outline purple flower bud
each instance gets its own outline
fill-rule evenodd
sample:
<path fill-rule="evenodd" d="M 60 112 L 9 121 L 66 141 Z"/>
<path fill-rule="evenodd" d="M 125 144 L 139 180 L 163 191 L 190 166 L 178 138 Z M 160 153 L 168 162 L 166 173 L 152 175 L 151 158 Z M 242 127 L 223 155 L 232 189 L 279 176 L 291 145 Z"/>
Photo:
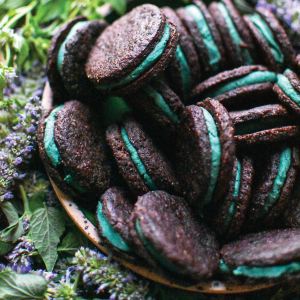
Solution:
<path fill-rule="evenodd" d="M 27 266 L 24 264 L 20 266 L 19 270 L 21 274 L 25 274 L 32 270 L 31 265 L 27 265 Z"/>
<path fill-rule="evenodd" d="M 22 162 L 22 158 L 21 157 L 17 157 L 15 160 L 14 164 L 17 165 L 21 164 Z"/>
<path fill-rule="evenodd" d="M 35 131 L 36 129 L 37 128 L 33 125 L 32 125 L 28 128 L 28 132 L 31 133 Z"/>
<path fill-rule="evenodd" d="M 8 200 L 13 198 L 14 197 L 12 193 L 10 192 L 7 193 L 3 195 L 3 200 Z"/>
<path fill-rule="evenodd" d="M 19 174 L 18 173 L 14 173 L 13 176 L 14 178 L 18 178 Z"/>
<path fill-rule="evenodd" d="M 114 293 L 110 296 L 109 300 L 116 300 L 117 296 L 117 295 L 118 294 Z"/>

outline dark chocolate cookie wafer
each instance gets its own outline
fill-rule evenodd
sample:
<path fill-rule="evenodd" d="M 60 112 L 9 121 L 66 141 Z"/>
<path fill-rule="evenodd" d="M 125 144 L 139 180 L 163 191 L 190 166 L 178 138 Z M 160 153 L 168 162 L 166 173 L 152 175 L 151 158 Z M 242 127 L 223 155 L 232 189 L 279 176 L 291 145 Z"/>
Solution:
<path fill-rule="evenodd" d="M 88 107 L 77 101 L 71 101 L 54 109 L 42 119 L 39 125 L 39 134 L 38 138 L 40 155 L 50 176 L 57 185 L 60 188 L 68 194 L 71 190 L 73 195 L 77 198 L 81 198 L 80 193 L 88 193 L 94 196 L 100 195 L 110 186 L 111 178 L 111 160 L 105 140 L 105 134 L 103 129 L 99 128 L 95 118 Z M 67 191 L 65 188 L 67 183 Z"/>
<path fill-rule="evenodd" d="M 219 261 L 218 252 L 218 245 L 213 233 L 204 226 L 197 222 L 190 208 L 183 198 L 172 196 L 163 191 L 150 192 L 139 198 L 130 221 L 130 226 L 131 232 L 135 238 L 138 238 L 137 245 L 140 249 L 140 246 L 144 247 L 147 252 L 163 266 L 169 270 L 183 276 L 198 280 L 211 277 L 218 266 Z"/>
<path fill-rule="evenodd" d="M 224 44 L 226 49 L 226 57 L 230 59 L 230 64 L 232 67 L 236 67 L 244 65 L 251 65 L 255 63 L 253 57 L 254 51 L 254 47 L 250 33 L 243 19 L 239 13 L 230 0 L 223 0 L 218 3 L 214 2 L 208 7 L 215 21 L 223 39 Z"/>
<path fill-rule="evenodd" d="M 286 229 L 284 230 L 276 230 L 247 235 L 241 239 L 224 246 L 221 250 L 221 254 L 223 263 L 221 265 L 222 269 L 236 276 L 240 276 L 260 280 L 266 279 L 271 280 L 276 280 L 286 278 L 291 278 L 295 276 L 299 276 L 300 268 L 299 260 L 300 256 L 300 246 L 299 242 L 300 236 L 300 229 Z"/>
<path fill-rule="evenodd" d="M 278 104 L 274 104 L 270 105 L 266 105 L 257 107 L 248 110 L 234 111 L 229 113 L 235 128 L 234 131 L 235 140 L 240 146 L 251 145 L 256 145 L 262 143 L 266 143 L 287 140 L 291 140 L 299 137 L 300 129 L 292 115 L 282 106 Z"/>
<path fill-rule="evenodd" d="M 61 27 L 57 34 L 53 37 L 48 51 L 47 62 L 47 75 L 53 92 L 54 100 L 61 103 L 71 99 L 79 99 L 85 102 L 92 102 L 96 97 L 99 102 L 99 93 L 85 75 L 85 64 L 89 53 L 93 45 L 98 37 L 107 26 L 106 22 L 102 20 L 87 21 L 84 17 L 76 17 Z"/>
<path fill-rule="evenodd" d="M 98 89 L 105 93 L 123 94 L 130 93 L 149 82 L 149 80 L 164 70 L 175 53 L 179 37 L 174 25 L 166 20 L 165 16 L 159 8 L 150 4 L 146 4 L 137 7 L 127 14 L 116 21 L 106 29 L 96 42 L 88 58 L 86 66 L 86 72 L 88 77 Z"/>
<path fill-rule="evenodd" d="M 190 203 L 202 210 L 203 207 L 211 202 L 219 202 L 229 188 L 229 183 L 234 163 L 235 144 L 233 138 L 233 125 L 227 111 L 218 101 L 207 99 L 200 106 L 188 106 L 185 111 L 180 122 L 178 131 L 177 152 L 177 172 L 179 176 L 187 198 Z"/>
<path fill-rule="evenodd" d="M 133 118 L 127 117 L 121 124 L 114 124 L 109 127 L 106 132 L 106 138 L 109 145 L 117 162 L 119 170 L 132 192 L 136 195 L 142 195 L 152 190 L 165 190 L 173 194 L 181 194 L 181 189 L 170 164 L 168 161 L 156 147 L 148 135 L 144 131 L 140 125 Z"/>

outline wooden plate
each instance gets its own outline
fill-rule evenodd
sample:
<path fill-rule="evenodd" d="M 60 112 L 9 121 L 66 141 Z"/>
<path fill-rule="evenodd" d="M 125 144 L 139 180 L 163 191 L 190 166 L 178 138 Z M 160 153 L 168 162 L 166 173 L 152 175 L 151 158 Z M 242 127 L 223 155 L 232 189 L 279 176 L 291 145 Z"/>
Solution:
<path fill-rule="evenodd" d="M 167 276 L 162 272 L 150 268 L 152 267 L 145 267 L 145 265 L 138 262 L 134 264 L 130 263 L 119 257 L 113 255 L 113 259 L 119 262 L 127 268 L 144 277 L 159 283 L 169 286 L 169 287 L 182 289 L 194 292 L 218 294 L 225 294 L 242 293 L 254 291 L 267 288 L 272 286 L 275 284 L 267 284 L 263 283 L 254 285 L 250 284 L 241 284 L 236 282 L 209 280 L 211 281 L 202 281 L 195 285 L 188 282 Z M 93 244 L 102 252 L 107 255 L 110 251 L 105 247 L 102 244 L 96 228 L 87 218 L 84 214 L 69 196 L 63 193 L 54 183 L 50 178 L 50 181 L 59 200 L 66 211 L 71 218 L 78 227 Z M 49 84 L 47 83 L 44 90 L 42 102 L 43 107 L 49 109 L 52 105 L 52 93 Z"/>

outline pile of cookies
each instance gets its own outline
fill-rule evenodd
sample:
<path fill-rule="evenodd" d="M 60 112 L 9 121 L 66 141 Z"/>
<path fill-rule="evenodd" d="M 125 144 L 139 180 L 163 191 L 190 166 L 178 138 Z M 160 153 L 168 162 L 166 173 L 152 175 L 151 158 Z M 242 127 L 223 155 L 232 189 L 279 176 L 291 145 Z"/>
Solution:
<path fill-rule="evenodd" d="M 139 259 L 152 268 L 163 270 L 167 275 L 198 281 L 209 278 L 233 277 L 250 280 L 275 280 L 299 276 L 300 272 L 300 161 L 299 152 L 300 122 L 300 72 L 292 46 L 283 28 L 271 12 L 261 8 L 251 15 L 241 16 L 230 0 L 214 1 L 208 8 L 199 0 L 193 0 L 190 4 L 175 11 L 169 7 L 159 8 L 150 4 L 140 5 L 110 25 L 103 21 L 88 21 L 81 17 L 74 18 L 63 26 L 53 39 L 48 52 L 47 72 L 56 106 L 44 115 L 39 125 L 39 152 L 49 175 L 59 188 L 74 199 L 80 206 L 95 210 L 99 233 L 103 241 L 113 254 L 132 262 Z"/>

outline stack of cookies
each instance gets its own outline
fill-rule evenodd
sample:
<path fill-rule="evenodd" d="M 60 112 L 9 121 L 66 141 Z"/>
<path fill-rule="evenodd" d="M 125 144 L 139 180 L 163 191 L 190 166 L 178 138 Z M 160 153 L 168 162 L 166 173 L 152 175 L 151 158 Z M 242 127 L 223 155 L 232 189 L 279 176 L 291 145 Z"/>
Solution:
<path fill-rule="evenodd" d="M 300 132 L 300 71 L 294 51 L 284 30 L 270 10 L 258 9 L 253 15 L 241 16 L 230 0 L 214 1 L 208 8 L 199 0 L 193 0 L 189 5 L 174 10 L 168 7 L 160 8 L 150 4 L 140 5 L 110 25 L 103 21 L 88 21 L 79 16 L 65 24 L 53 39 L 48 52 L 48 76 L 56 106 L 45 114 L 40 122 L 38 139 L 40 155 L 51 178 L 60 189 L 72 197 L 79 205 L 95 211 L 99 233 L 105 246 L 115 255 L 132 262 L 137 259 L 169 276 L 183 277 L 195 281 L 211 278 L 238 278 L 250 280 L 274 280 L 297 277 L 300 273 L 300 198 L 299 188 L 300 172 L 299 142 Z"/>

